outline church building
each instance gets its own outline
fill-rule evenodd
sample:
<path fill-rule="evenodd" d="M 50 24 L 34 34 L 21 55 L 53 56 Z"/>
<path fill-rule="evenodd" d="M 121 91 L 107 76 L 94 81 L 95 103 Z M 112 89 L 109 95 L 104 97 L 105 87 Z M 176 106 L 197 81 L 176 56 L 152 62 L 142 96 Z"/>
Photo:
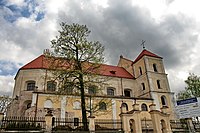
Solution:
<path fill-rule="evenodd" d="M 121 107 L 126 107 L 127 113 L 131 112 L 133 104 L 138 104 L 142 119 L 151 119 L 149 112 L 150 110 L 149 105 L 155 104 L 156 110 L 159 110 L 163 107 L 168 107 L 166 112 L 170 114 L 170 119 L 174 119 L 173 94 L 170 89 L 163 62 L 163 58 L 145 49 L 133 60 L 127 59 L 121 55 L 118 63 L 116 66 L 112 65 L 102 64 L 103 72 L 100 76 L 107 78 L 106 84 L 103 84 L 100 89 L 102 93 L 98 93 L 91 90 L 86 91 L 86 107 L 88 111 L 88 116 L 91 115 L 91 108 L 95 108 L 92 113 L 96 118 L 103 119 L 120 119 Z M 57 82 L 51 80 L 51 74 L 48 70 L 48 66 L 45 62 L 46 55 L 43 54 L 28 63 L 19 69 L 16 75 L 13 93 L 13 101 L 6 115 L 11 116 L 43 117 L 50 111 L 51 111 L 54 117 L 61 118 L 81 118 L 81 102 L 80 95 L 61 94 L 57 93 Z"/>

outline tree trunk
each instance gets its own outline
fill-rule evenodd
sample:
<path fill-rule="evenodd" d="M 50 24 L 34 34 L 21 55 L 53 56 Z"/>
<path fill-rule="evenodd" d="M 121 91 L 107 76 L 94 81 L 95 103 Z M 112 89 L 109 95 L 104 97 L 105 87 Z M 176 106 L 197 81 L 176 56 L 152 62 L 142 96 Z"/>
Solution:
<path fill-rule="evenodd" d="M 84 131 L 88 131 L 89 130 L 88 128 L 87 117 L 85 103 L 85 97 L 84 84 L 83 77 L 82 68 L 81 61 L 79 61 L 79 56 L 78 47 L 76 47 L 76 64 L 77 62 L 76 66 L 77 64 L 76 68 L 77 66 L 76 70 L 77 69 L 80 71 L 79 74 L 80 90 L 81 94 L 81 101 L 82 115 L 82 122 L 84 127 Z M 76 44 L 78 43 L 77 41 Z"/>
<path fill-rule="evenodd" d="M 81 73 L 79 79 L 80 77 L 80 86 L 81 96 L 81 100 L 82 114 L 82 120 L 85 132 L 86 131 L 88 131 L 87 114 L 86 114 L 85 99 L 85 94 L 84 89 L 83 76 Z"/>

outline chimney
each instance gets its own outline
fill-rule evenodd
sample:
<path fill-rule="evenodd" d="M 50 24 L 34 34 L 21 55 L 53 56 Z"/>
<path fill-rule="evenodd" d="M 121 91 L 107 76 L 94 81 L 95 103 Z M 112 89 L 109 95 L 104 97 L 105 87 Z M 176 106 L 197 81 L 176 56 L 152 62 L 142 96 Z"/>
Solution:
<path fill-rule="evenodd" d="M 50 53 L 49 49 L 44 49 L 43 52 L 44 55 L 50 55 Z"/>

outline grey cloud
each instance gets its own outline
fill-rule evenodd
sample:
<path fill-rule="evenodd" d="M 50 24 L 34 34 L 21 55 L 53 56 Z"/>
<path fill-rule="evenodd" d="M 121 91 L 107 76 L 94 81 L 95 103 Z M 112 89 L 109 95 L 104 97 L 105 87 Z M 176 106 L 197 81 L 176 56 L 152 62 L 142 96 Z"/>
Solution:
<path fill-rule="evenodd" d="M 182 65 L 185 63 L 190 61 L 189 57 L 185 56 L 192 51 L 188 50 L 192 42 L 194 45 L 197 41 L 197 37 L 192 35 L 190 29 L 194 28 L 194 25 L 191 26 L 190 19 L 181 14 L 177 16 L 172 15 L 164 16 L 162 22 L 158 23 L 151 17 L 151 15 L 147 9 L 141 8 L 136 6 L 132 6 L 130 0 L 123 1 L 121 0 L 110 0 L 108 4 L 110 6 L 106 8 L 99 7 L 95 9 L 89 4 L 87 4 L 88 8 L 84 8 L 77 2 L 71 2 L 71 4 L 66 6 L 70 12 L 63 12 L 59 14 L 60 18 L 59 20 L 63 20 L 67 22 L 77 22 L 82 24 L 86 24 L 92 31 L 91 35 L 94 40 L 99 40 L 105 45 L 107 57 L 110 63 L 116 64 L 118 59 L 121 54 L 133 60 L 139 53 L 143 49 L 140 45 L 142 40 L 146 40 L 146 48 L 156 53 L 161 56 L 165 58 L 167 68 L 169 69 L 176 66 L 177 67 Z M 179 57 L 184 57 L 185 59 L 183 60 Z"/>
<path fill-rule="evenodd" d="M 66 3 L 63 9 L 59 9 L 58 14 L 45 14 L 45 18 L 39 22 L 35 23 L 26 23 L 24 27 L 16 24 L 18 23 L 10 24 L 6 23 L 5 20 L 0 17 L 1 27 L 0 40 L 3 41 L 8 40 L 21 48 L 21 53 L 17 53 L 28 56 L 30 55 L 27 53 L 37 56 L 41 53 L 43 49 L 50 47 L 50 42 L 52 35 L 55 35 L 55 31 L 49 30 L 48 27 L 49 21 L 57 20 L 57 29 L 59 29 L 59 23 L 63 21 L 70 23 L 75 23 L 86 24 L 91 31 L 90 40 L 98 40 L 105 46 L 106 50 L 105 52 L 107 61 L 113 65 L 117 64 L 120 54 L 130 59 L 134 60 L 139 53 L 141 52 L 142 48 L 140 45 L 142 40 L 146 40 L 146 48 L 151 51 L 163 57 L 165 62 L 165 68 L 174 70 L 175 71 L 184 66 L 191 64 L 191 57 L 187 56 L 194 50 L 190 46 L 197 46 L 198 35 L 192 33 L 196 30 L 196 24 L 193 19 L 187 17 L 183 14 L 163 16 L 161 22 L 158 22 L 152 18 L 150 13 L 147 9 L 132 5 L 130 0 L 109 0 L 107 9 L 96 5 L 94 6 L 91 1 L 85 0 L 80 1 L 78 0 L 73 0 Z M 174 0 L 165 0 L 169 5 Z M 199 62 L 195 62 L 196 66 L 198 66 Z M 3 11 L 0 8 L 0 15 Z"/>

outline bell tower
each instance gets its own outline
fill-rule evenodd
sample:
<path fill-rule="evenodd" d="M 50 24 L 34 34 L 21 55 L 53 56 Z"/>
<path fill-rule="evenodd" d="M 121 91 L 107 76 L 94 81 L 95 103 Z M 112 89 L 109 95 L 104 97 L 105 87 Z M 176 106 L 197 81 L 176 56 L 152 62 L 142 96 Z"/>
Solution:
<path fill-rule="evenodd" d="M 135 76 L 137 83 L 139 87 L 136 91 L 136 96 L 139 97 L 147 98 L 151 98 L 153 99 L 153 103 L 156 104 L 156 109 L 160 110 L 163 106 L 165 106 L 169 107 L 169 111 L 173 109 L 172 105 L 173 107 L 172 99 L 173 101 L 173 94 L 170 90 L 167 75 L 165 72 L 165 67 L 164 69 L 163 61 L 162 57 L 159 56 L 149 51 L 144 48 L 143 50 L 135 60 L 132 65 L 133 69 L 133 72 Z"/>

